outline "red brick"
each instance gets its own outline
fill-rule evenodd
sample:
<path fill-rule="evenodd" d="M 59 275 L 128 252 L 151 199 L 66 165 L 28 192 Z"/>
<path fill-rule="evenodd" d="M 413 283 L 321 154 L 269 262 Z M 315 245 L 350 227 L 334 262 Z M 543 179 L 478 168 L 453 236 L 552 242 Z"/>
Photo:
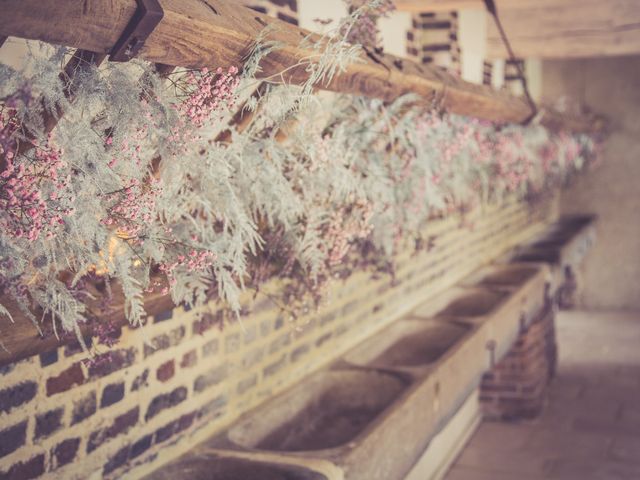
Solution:
<path fill-rule="evenodd" d="M 138 457 L 150 448 L 152 444 L 153 439 L 153 435 L 150 434 L 143 437 L 131 445 L 129 458 L 132 459 Z"/>
<path fill-rule="evenodd" d="M 179 420 L 178 431 L 182 431 L 188 428 L 192 425 L 196 415 L 196 412 L 192 412 L 184 415 L 179 418 Z"/>
<path fill-rule="evenodd" d="M 185 336 L 186 330 L 184 326 L 181 326 L 167 333 L 164 333 L 155 337 L 150 341 L 150 345 L 146 344 L 144 346 L 144 359 L 160 351 L 168 349 L 179 344 Z"/>
<path fill-rule="evenodd" d="M 214 385 L 218 384 L 227 378 L 228 372 L 228 368 L 226 364 L 215 367 L 207 372 L 197 377 L 194 383 L 194 391 L 198 393 Z"/>
<path fill-rule="evenodd" d="M 80 438 L 72 438 L 64 441 L 55 446 L 51 451 L 51 457 L 54 464 L 54 468 L 58 468 L 67 464 L 73 461 L 77 453 L 80 442 Z"/>
<path fill-rule="evenodd" d="M 127 431 L 137 423 L 139 418 L 139 407 L 136 407 L 121 415 L 115 418 L 114 422 L 109 427 L 98 429 L 90 434 L 87 444 L 87 453 L 90 453 L 112 438 Z"/>
<path fill-rule="evenodd" d="M 44 472 L 44 454 L 40 454 L 24 462 L 20 462 L 15 464 L 7 471 L 0 473 L 0 480 L 29 480 L 41 476 Z"/>
<path fill-rule="evenodd" d="M 26 438 L 26 434 L 27 420 L 23 421 L 0 431 L 0 458 L 1 458 L 13 452 L 25 444 Z"/>
<path fill-rule="evenodd" d="M 34 439 L 37 439 L 49 436 L 58 430 L 62 427 L 62 417 L 64 413 L 64 407 L 61 407 L 36 416 L 36 423 Z"/>
<path fill-rule="evenodd" d="M 154 434 L 154 443 L 158 444 L 163 442 L 167 440 L 172 437 L 175 433 L 178 423 L 178 422 L 174 420 L 156 430 Z"/>
<path fill-rule="evenodd" d="M 12 409 L 20 406 L 30 401 L 35 397 L 37 390 L 37 386 L 36 382 L 26 381 L 0 391 L 0 412 L 8 413 Z"/>
<path fill-rule="evenodd" d="M 42 353 L 39 355 L 40 361 L 41 366 L 44 367 L 49 366 L 57 362 L 58 360 L 58 350 L 56 349 L 50 350 L 52 351 Z"/>
<path fill-rule="evenodd" d="M 124 382 L 118 382 L 120 383 L 111 384 L 106 386 L 103 392 L 100 405 L 101 408 L 105 408 L 114 404 L 120 401 L 124 398 Z"/>
<path fill-rule="evenodd" d="M 181 368 L 189 368 L 193 366 L 197 363 L 197 354 L 196 350 L 191 350 L 183 355 L 182 360 L 180 364 Z"/>
<path fill-rule="evenodd" d="M 160 443 L 185 430 L 191 426 L 196 416 L 196 412 L 191 412 L 193 413 L 186 414 L 177 419 L 170 422 L 157 430 L 154 435 L 154 443 Z"/>
<path fill-rule="evenodd" d="M 295 362 L 297 361 L 307 353 L 308 353 L 310 348 L 308 344 L 305 344 L 295 349 L 291 354 L 290 359 L 291 357 L 291 362 Z"/>
<path fill-rule="evenodd" d="M 85 351 L 81 343 L 74 339 L 71 343 L 67 344 L 64 348 L 64 353 L 65 357 L 69 357 L 80 353 Z M 93 341 L 92 337 L 89 334 L 83 337 L 86 348 L 91 348 Z"/>
<path fill-rule="evenodd" d="M 275 374 L 279 371 L 286 365 L 286 361 L 287 357 L 283 354 L 280 358 L 264 368 L 263 371 L 263 375 L 265 378 L 271 376 Z"/>
<path fill-rule="evenodd" d="M 156 396 L 149 405 L 145 418 L 145 422 L 149 420 L 165 409 L 173 407 L 186 399 L 187 395 L 187 389 L 184 387 L 179 387 L 170 392 Z"/>
<path fill-rule="evenodd" d="M 149 369 L 146 369 L 132 381 L 131 391 L 137 391 L 149 385 L 148 384 Z"/>
<path fill-rule="evenodd" d="M 89 376 L 93 379 L 100 378 L 130 366 L 134 363 L 136 356 L 136 349 L 132 347 L 133 348 L 110 351 L 96 357 L 91 364 L 89 368 Z"/>
<path fill-rule="evenodd" d="M 158 323 L 172 319 L 173 315 L 173 309 L 170 309 L 163 312 L 154 315 L 154 323 Z"/>
<path fill-rule="evenodd" d="M 96 392 L 92 391 L 82 398 L 74 403 L 74 408 L 73 408 L 71 425 L 77 424 L 96 413 L 97 407 L 97 399 Z"/>
<path fill-rule="evenodd" d="M 267 10 L 265 7 L 257 5 L 252 5 L 247 7 L 249 8 L 260 13 L 267 14 Z"/>
<path fill-rule="evenodd" d="M 207 403 L 197 411 L 197 415 L 198 419 L 206 418 L 208 420 L 215 418 L 217 418 L 223 414 L 228 401 L 227 397 L 224 395 L 220 395 Z"/>
<path fill-rule="evenodd" d="M 192 329 L 192 333 L 195 335 L 203 335 L 207 331 L 214 327 L 218 327 L 219 330 L 221 330 L 224 323 L 223 312 L 219 311 L 214 315 L 210 313 L 205 313 L 201 315 L 198 319 L 194 321 Z"/>
<path fill-rule="evenodd" d="M 48 378 L 46 382 L 46 388 L 47 396 L 52 396 L 52 395 L 70 390 L 73 386 L 84 384 L 85 378 L 82 369 L 79 363 L 76 363 L 56 376 Z"/>
<path fill-rule="evenodd" d="M 126 464 L 129 457 L 130 448 L 129 444 L 116 452 L 105 464 L 103 470 L 103 475 L 107 475 Z"/>
<path fill-rule="evenodd" d="M 158 369 L 156 373 L 156 377 L 159 381 L 163 382 L 167 381 L 173 377 L 175 373 L 175 364 L 174 360 L 170 360 L 161 365 Z"/>

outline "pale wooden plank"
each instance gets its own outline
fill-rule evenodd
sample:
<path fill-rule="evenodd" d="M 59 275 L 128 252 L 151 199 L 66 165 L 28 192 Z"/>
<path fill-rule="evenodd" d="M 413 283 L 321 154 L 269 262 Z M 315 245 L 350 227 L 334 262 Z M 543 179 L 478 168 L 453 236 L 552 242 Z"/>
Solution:
<path fill-rule="evenodd" d="M 498 0 L 500 16 L 506 32 L 517 56 L 524 58 L 572 58 L 635 54 L 640 53 L 640 2 L 636 0 L 611 0 L 604 2 L 597 0 L 540 0 L 535 2 L 524 0 L 520 3 L 509 3 L 506 7 Z M 492 58 L 506 58 L 507 54 L 494 23 L 488 18 L 488 55 Z"/>
<path fill-rule="evenodd" d="M 485 9 L 484 4 L 482 0 L 396 0 L 395 2 L 396 8 L 400 11 L 404 11 L 414 13 L 439 12 L 447 12 L 466 9 Z"/>

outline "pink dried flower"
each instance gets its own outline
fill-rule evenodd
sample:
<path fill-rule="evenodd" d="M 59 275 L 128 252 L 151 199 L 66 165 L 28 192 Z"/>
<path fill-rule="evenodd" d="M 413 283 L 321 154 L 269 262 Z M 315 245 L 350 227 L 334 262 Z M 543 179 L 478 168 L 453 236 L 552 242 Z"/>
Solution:
<path fill-rule="evenodd" d="M 230 109 L 234 106 L 236 99 L 235 91 L 239 83 L 238 68 L 232 65 L 225 73 L 220 66 L 213 74 L 208 68 L 204 68 L 197 72 L 192 71 L 187 74 L 186 83 L 189 87 L 187 95 L 177 107 L 178 111 L 187 117 L 189 121 L 197 127 L 201 127 L 212 117 L 214 113 Z"/>
<path fill-rule="evenodd" d="M 343 207 L 333 213 L 324 236 L 327 245 L 328 261 L 329 266 L 335 266 L 341 263 L 343 259 L 347 254 L 353 242 L 359 239 L 363 239 L 369 236 L 373 227 L 370 223 L 373 212 L 373 205 L 369 202 L 365 200 L 358 200 L 348 207 Z"/>
<path fill-rule="evenodd" d="M 64 208 L 63 204 L 71 204 L 73 199 L 69 192 L 70 178 L 66 173 L 66 164 L 62 159 L 63 150 L 54 145 L 51 134 L 42 145 L 38 145 L 26 155 L 16 157 L 16 145 L 13 136 L 18 127 L 15 110 L 3 108 L 0 112 L 0 150 L 5 156 L 4 169 L 0 175 L 0 226 L 16 239 L 25 239 L 31 242 L 38 240 L 42 234 L 51 239 L 56 233 L 59 226 L 64 224 L 64 217 L 74 214 L 72 208 Z"/>

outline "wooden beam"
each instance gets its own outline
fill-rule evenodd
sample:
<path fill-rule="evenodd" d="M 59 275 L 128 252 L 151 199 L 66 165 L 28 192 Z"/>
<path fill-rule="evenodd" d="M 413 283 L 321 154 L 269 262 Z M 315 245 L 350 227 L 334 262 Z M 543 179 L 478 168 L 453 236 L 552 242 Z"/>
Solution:
<path fill-rule="evenodd" d="M 517 56 L 524 58 L 573 58 L 618 55 L 640 54 L 640 2 L 636 0 L 612 0 L 605 2 L 597 0 L 495 0 L 503 24 Z M 452 11 L 471 9 L 485 9 L 484 0 L 395 0 L 397 10 L 415 13 Z M 491 18 L 488 18 L 488 58 L 508 58 L 507 52 Z"/>
<path fill-rule="evenodd" d="M 640 0 L 609 0 L 605 2 L 597 0 L 523 0 L 518 3 L 511 2 L 503 5 L 504 0 L 498 0 L 497 5 L 502 22 L 516 55 L 522 58 L 573 58 L 636 54 L 640 53 Z M 507 58 L 507 53 L 493 21 L 489 17 L 487 53 L 490 58 Z"/>
<path fill-rule="evenodd" d="M 59 339 L 54 334 L 51 318 L 47 317 L 43 323 L 39 325 L 41 331 L 20 311 L 15 301 L 3 295 L 0 301 L 12 314 L 14 322 L 10 321 L 6 316 L 0 316 L 0 330 L 4 347 L 0 346 L 0 367 L 77 341 L 76 336 L 72 333 L 63 334 L 62 328 L 58 325 Z M 114 300 L 110 308 L 106 311 L 102 310 L 97 301 L 87 304 L 89 318 L 96 319 L 107 317 L 111 325 L 117 327 L 128 325 L 124 311 L 124 301 L 120 292 L 116 290 L 114 294 Z M 158 293 L 145 295 L 144 305 L 148 315 L 154 315 L 175 308 L 170 296 Z M 92 336 L 97 320 L 95 322 L 80 326 L 82 334 L 86 336 Z M 102 298 L 99 292 L 95 292 L 98 297 Z"/>
<path fill-rule="evenodd" d="M 441 12 L 447 12 L 468 9 L 485 9 L 483 0 L 395 0 L 396 8 L 400 11 L 404 11 L 414 13 Z"/>
<path fill-rule="evenodd" d="M 442 12 L 446 12 L 464 10 L 486 10 L 484 0 L 395 0 L 396 8 L 400 11 L 405 11 L 413 13 Z M 493 0 L 499 9 L 526 4 L 534 6 L 537 0 Z"/>
<path fill-rule="evenodd" d="M 306 64 L 314 52 L 300 48 L 300 41 L 309 33 L 282 21 L 265 16 L 227 0 L 163 0 L 164 18 L 146 42 L 140 56 L 148 61 L 186 67 L 241 66 L 259 34 L 268 26 L 274 26 L 267 39 L 279 42 L 283 47 L 268 55 L 262 62 L 261 78 L 277 75 L 274 79 L 301 85 L 307 78 Z M 530 108 L 524 100 L 484 86 L 467 83 L 435 67 L 420 65 L 388 55 L 369 54 L 362 57 L 360 63 L 352 64 L 329 84 L 317 85 L 322 89 L 374 97 L 389 101 L 408 93 L 419 94 L 427 103 L 439 98 L 440 106 L 451 112 L 498 122 L 522 122 L 530 116 Z M 109 52 L 135 11 L 136 3 L 132 0 L 95 0 L 88 2 L 73 0 L 0 0 L 1 9 L 12 14 L 0 16 L 0 34 L 44 41 L 104 53 Z M 568 119 L 556 113 L 549 113 L 552 123 L 572 130 L 591 131 L 593 126 L 591 119 L 581 118 Z"/>

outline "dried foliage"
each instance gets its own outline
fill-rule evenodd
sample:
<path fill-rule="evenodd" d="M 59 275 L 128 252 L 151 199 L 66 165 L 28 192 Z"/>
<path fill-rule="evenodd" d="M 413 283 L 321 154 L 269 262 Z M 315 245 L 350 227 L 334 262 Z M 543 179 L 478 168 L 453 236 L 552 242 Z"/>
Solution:
<path fill-rule="evenodd" d="M 163 79 L 147 64 L 140 62 L 81 68 L 74 77 L 74 99 L 64 96 L 69 84 L 59 74 L 69 51 L 45 47 L 31 55 L 23 71 L 0 65 L 0 149 L 2 169 L 0 177 L 0 287 L 37 325 L 46 319 L 74 332 L 87 316 L 85 303 L 92 298 L 89 286 L 97 277 L 106 282 L 104 306 L 115 288 L 123 291 L 128 320 L 135 326 L 144 322 L 143 295 L 151 291 L 168 292 L 176 304 L 197 305 L 216 297 L 238 313 L 240 292 L 275 276 L 287 280 L 277 301 L 296 314 L 317 305 L 331 279 L 348 275 L 355 267 L 387 271 L 394 253 L 404 240 L 416 238 L 429 219 L 510 195 L 540 194 L 562 183 L 593 155 L 594 143 L 588 136 L 552 133 L 539 126 L 502 126 L 423 109 L 410 95 L 388 105 L 376 100 L 333 94 L 313 95 L 314 87 L 339 73 L 350 62 L 356 61 L 361 48 L 345 42 L 343 33 L 357 28 L 361 9 L 323 39 L 305 64 L 311 79 L 303 86 L 284 85 L 272 77 L 261 95 L 252 95 L 261 57 L 278 48 L 265 32 L 245 65 L 177 72 Z M 244 128 L 231 128 L 231 142 L 215 140 L 241 102 L 255 114 Z M 53 134 L 46 134 L 42 120 L 44 113 L 56 115 L 58 105 L 65 112 Z M 9 314 L 0 304 L 0 314 Z"/>

